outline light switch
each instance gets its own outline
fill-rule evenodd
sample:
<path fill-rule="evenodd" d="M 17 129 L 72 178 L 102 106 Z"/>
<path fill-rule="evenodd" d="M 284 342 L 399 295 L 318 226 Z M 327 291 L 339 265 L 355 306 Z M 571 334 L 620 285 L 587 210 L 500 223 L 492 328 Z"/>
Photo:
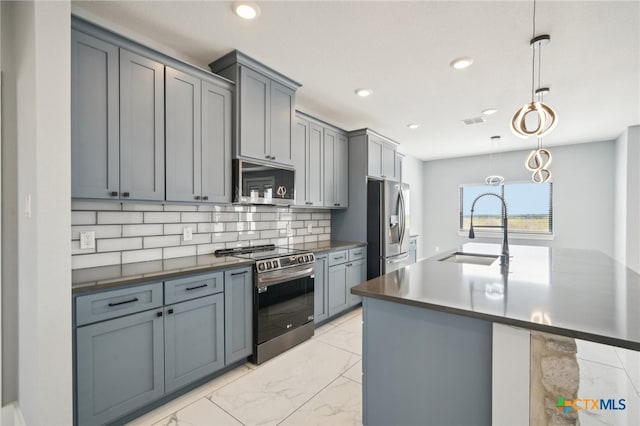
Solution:
<path fill-rule="evenodd" d="M 81 231 L 80 234 L 80 248 L 83 249 L 94 249 L 95 247 L 95 232 L 93 231 Z"/>
<path fill-rule="evenodd" d="M 192 234 L 192 227 L 187 227 L 183 228 L 183 240 L 186 241 L 191 241 L 193 237 Z"/>

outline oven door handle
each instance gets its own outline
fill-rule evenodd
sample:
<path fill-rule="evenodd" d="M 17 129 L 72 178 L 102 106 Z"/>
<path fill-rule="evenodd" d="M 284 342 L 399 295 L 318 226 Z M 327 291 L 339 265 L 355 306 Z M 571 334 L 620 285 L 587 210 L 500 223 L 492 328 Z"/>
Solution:
<path fill-rule="evenodd" d="M 258 287 L 269 286 L 285 282 L 300 278 L 307 277 L 313 277 L 314 267 L 309 267 L 295 272 L 287 271 L 284 273 L 280 273 L 272 275 L 270 274 L 263 274 L 263 276 L 259 275 L 257 279 L 258 283 Z"/>

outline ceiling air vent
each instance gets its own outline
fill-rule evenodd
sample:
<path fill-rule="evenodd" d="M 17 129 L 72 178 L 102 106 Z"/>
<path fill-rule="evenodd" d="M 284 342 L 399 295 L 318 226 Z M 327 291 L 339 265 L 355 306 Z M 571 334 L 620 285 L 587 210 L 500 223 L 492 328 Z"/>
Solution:
<path fill-rule="evenodd" d="M 467 126 L 471 125 L 478 124 L 485 122 L 486 120 L 484 117 L 480 116 L 476 117 L 461 120 L 462 123 Z"/>

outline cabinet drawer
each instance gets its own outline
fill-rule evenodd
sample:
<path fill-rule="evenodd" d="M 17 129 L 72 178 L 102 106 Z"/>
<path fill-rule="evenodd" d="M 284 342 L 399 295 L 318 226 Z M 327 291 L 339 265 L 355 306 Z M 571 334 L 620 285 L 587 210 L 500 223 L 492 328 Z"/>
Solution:
<path fill-rule="evenodd" d="M 149 284 L 136 286 L 83 296 L 77 297 L 75 302 L 76 308 L 76 325 L 78 326 L 134 313 L 162 306 L 163 302 L 162 291 L 162 283 L 153 283 Z"/>
<path fill-rule="evenodd" d="M 339 264 L 344 263 L 348 261 L 348 255 L 347 250 L 340 250 L 342 251 L 337 251 L 329 253 L 328 256 L 328 266 L 330 266 Z"/>
<path fill-rule="evenodd" d="M 165 304 L 170 304 L 199 297 L 224 291 L 223 280 L 224 273 L 222 271 L 212 273 L 193 275 L 188 277 L 170 280 L 165 281 L 164 285 L 165 293 Z"/>
<path fill-rule="evenodd" d="M 363 259 L 366 257 L 366 248 L 364 247 L 358 247 L 349 250 L 349 261 L 353 261 Z"/>

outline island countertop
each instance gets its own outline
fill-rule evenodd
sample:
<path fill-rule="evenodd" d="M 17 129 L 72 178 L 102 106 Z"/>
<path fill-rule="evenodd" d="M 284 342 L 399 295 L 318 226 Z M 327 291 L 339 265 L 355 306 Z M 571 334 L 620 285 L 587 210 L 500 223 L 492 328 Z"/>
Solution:
<path fill-rule="evenodd" d="M 351 289 L 353 294 L 436 310 L 519 327 L 557 334 L 640 351 L 640 275 L 599 251 L 512 245 L 510 249 L 511 260 L 506 275 L 498 259 L 489 266 L 438 261 L 457 250 L 443 252 L 410 266 L 363 283 Z M 458 251 L 499 255 L 502 246 L 496 244 L 466 243 Z"/>

